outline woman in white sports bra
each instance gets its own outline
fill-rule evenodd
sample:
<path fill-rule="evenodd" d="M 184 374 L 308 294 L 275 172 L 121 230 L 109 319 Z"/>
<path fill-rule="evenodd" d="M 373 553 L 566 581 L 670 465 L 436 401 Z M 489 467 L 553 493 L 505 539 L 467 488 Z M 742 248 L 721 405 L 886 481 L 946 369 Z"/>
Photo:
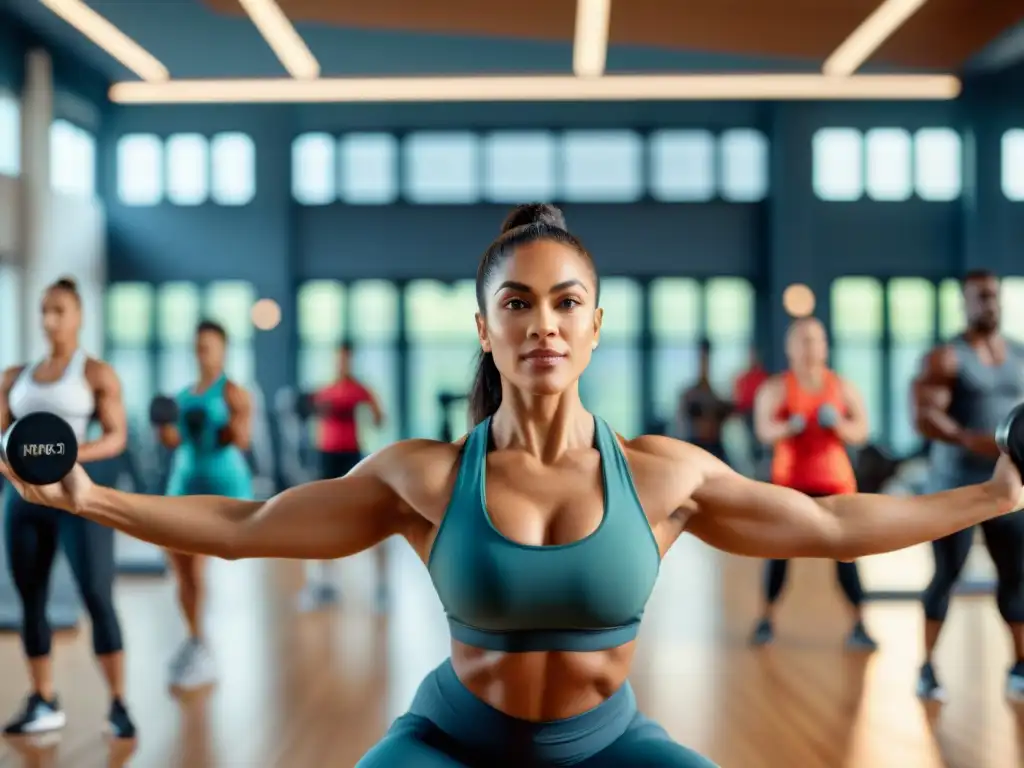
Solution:
<path fill-rule="evenodd" d="M 51 659 L 51 632 L 46 612 L 50 577 L 58 543 L 63 547 L 85 606 L 91 618 L 94 651 L 108 683 L 112 701 L 108 717 L 110 733 L 117 738 L 133 738 L 136 731 L 123 702 L 124 672 L 121 631 L 112 598 L 114 574 L 114 530 L 62 511 L 27 503 L 10 488 L 4 497 L 5 539 L 9 568 L 23 608 L 22 639 L 33 688 L 22 711 L 16 714 L 5 727 L 6 734 L 29 734 L 62 729 L 66 719 L 54 691 Z M 0 383 L 0 429 L 6 430 L 14 419 L 36 411 L 53 412 L 71 424 L 79 441 L 79 459 L 86 464 L 116 457 L 124 451 L 127 438 L 126 418 L 118 376 L 107 363 L 88 357 L 78 344 L 81 315 L 81 299 L 74 281 L 63 277 L 45 291 L 41 306 L 43 326 L 50 348 L 49 355 L 36 363 L 12 367 L 4 371 Z M 87 431 L 94 418 L 102 425 L 102 436 L 88 442 Z"/>

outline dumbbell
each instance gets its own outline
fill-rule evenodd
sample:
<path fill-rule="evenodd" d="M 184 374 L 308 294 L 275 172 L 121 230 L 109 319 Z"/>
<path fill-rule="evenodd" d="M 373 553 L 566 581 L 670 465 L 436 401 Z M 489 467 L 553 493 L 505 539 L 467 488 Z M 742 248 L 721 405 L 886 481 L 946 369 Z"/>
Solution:
<path fill-rule="evenodd" d="M 75 433 L 67 422 L 52 413 L 39 411 L 30 413 L 12 423 L 4 434 L 0 444 L 4 461 L 19 478 L 32 485 L 49 485 L 60 481 L 71 472 L 78 459 L 78 443 Z"/>
<path fill-rule="evenodd" d="M 175 424 L 179 417 L 179 411 L 177 403 L 174 399 L 164 396 L 156 396 L 151 402 L 149 414 L 151 423 L 158 426 L 162 426 Z"/>
<path fill-rule="evenodd" d="M 996 430 L 995 439 L 1000 451 L 1008 455 L 1019 472 L 1024 476 L 1024 402 L 1011 410 Z"/>
<path fill-rule="evenodd" d="M 318 409 L 316 404 L 314 395 L 306 393 L 297 393 L 295 404 L 295 409 L 300 418 L 304 420 L 308 419 L 316 415 Z"/>

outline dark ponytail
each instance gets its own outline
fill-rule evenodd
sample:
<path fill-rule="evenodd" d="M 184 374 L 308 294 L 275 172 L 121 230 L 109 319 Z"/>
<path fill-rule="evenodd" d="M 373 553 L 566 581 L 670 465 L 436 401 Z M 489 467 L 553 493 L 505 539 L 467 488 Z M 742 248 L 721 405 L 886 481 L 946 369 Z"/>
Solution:
<path fill-rule="evenodd" d="M 511 211 L 502 224 L 501 232 L 484 253 L 479 266 L 476 279 L 476 297 L 480 313 L 484 315 L 486 306 L 486 287 L 495 271 L 519 246 L 542 240 L 547 240 L 564 244 L 576 250 L 594 267 L 590 256 L 580 241 L 567 231 L 566 221 L 561 211 L 555 206 L 542 203 L 519 205 Z M 502 401 L 501 377 L 491 353 L 480 352 L 475 376 L 468 398 L 471 427 L 479 424 L 497 411 Z M 596 269 L 593 277 L 597 286 Z"/>
<path fill-rule="evenodd" d="M 499 408 L 502 398 L 502 392 L 500 375 L 491 353 L 481 351 L 478 358 L 477 369 L 469 395 L 469 417 L 471 426 L 475 426 L 494 414 Z"/>

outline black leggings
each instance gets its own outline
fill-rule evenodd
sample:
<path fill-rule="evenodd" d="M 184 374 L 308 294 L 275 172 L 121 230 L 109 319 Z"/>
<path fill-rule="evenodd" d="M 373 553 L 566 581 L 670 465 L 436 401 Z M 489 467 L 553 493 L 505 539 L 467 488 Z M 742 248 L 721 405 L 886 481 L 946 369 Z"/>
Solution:
<path fill-rule="evenodd" d="M 63 511 L 29 504 L 8 487 L 5 502 L 5 540 L 9 568 L 22 604 L 23 618 L 21 635 L 25 652 L 30 659 L 50 654 L 52 635 L 47 616 L 50 578 L 58 544 L 64 549 L 83 602 L 91 618 L 94 651 L 98 656 L 122 651 L 122 635 L 114 606 L 112 593 L 115 570 L 113 529 Z"/>
<path fill-rule="evenodd" d="M 1019 511 L 981 523 L 985 544 L 997 572 L 997 604 L 1001 615 L 1007 623 L 1024 623 L 1024 511 Z M 971 527 L 932 542 L 935 565 L 934 576 L 922 596 L 926 620 L 943 621 L 947 614 L 951 592 L 959 577 L 969 555 L 974 539 L 975 528 Z"/>
<path fill-rule="evenodd" d="M 859 576 L 859 572 L 855 562 L 842 562 L 836 561 L 838 581 L 844 594 L 852 606 L 859 608 L 864 599 L 864 593 Z M 776 603 L 784 587 L 787 575 L 789 561 L 784 559 L 767 560 L 765 571 L 765 593 L 768 604 Z"/>

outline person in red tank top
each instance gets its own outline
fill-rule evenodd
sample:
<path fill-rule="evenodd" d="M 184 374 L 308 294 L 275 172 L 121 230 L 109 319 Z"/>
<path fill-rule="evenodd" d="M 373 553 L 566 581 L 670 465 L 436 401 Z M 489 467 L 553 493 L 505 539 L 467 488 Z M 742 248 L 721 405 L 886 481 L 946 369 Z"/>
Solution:
<path fill-rule="evenodd" d="M 382 426 L 384 419 L 383 411 L 375 394 L 352 374 L 352 347 L 344 342 L 338 349 L 338 379 L 314 394 L 312 399 L 314 412 L 317 419 L 317 445 L 320 463 L 319 471 L 320 479 L 327 480 L 345 476 L 363 460 L 357 416 L 358 409 L 365 406 L 370 412 L 376 427 Z M 339 596 L 330 562 L 322 562 L 318 568 L 307 566 L 307 583 L 299 596 L 299 605 L 302 610 L 317 610 L 336 603 Z M 377 607 L 383 609 L 387 599 L 385 543 L 375 547 L 377 578 Z"/>
<path fill-rule="evenodd" d="M 816 318 L 802 318 L 794 322 L 787 331 L 786 346 L 789 370 L 766 381 L 758 390 L 755 405 L 755 431 L 759 441 L 774 448 L 771 470 L 771 483 L 800 491 L 812 497 L 856 493 L 856 480 L 847 447 L 862 445 L 868 438 L 866 411 L 861 396 L 853 385 L 828 368 L 828 342 L 824 327 Z M 852 606 L 854 625 L 847 639 L 847 647 L 858 650 L 875 650 L 877 645 L 864 628 L 862 612 L 863 593 L 856 562 L 836 562 L 840 586 Z M 785 584 L 789 560 L 771 560 L 766 563 L 764 612 L 753 633 L 753 645 L 765 645 L 774 639 L 773 615 L 775 606 Z"/>

